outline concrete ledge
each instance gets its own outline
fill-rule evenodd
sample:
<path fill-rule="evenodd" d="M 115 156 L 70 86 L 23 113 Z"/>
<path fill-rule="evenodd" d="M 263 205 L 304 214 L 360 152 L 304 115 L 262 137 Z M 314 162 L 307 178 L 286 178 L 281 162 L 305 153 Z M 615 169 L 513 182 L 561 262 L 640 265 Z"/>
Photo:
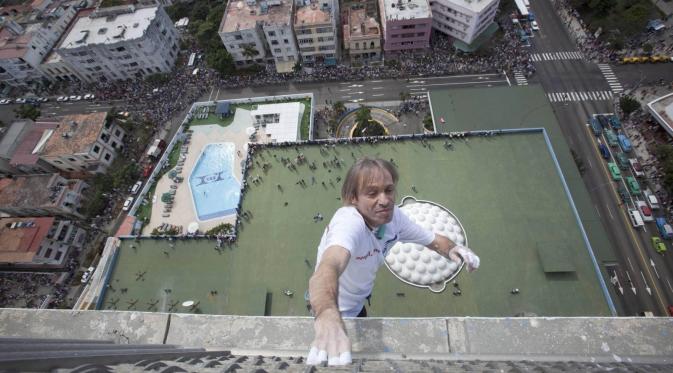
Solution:
<path fill-rule="evenodd" d="M 102 311 L 41 310 L 29 309 L 0 309 L 0 336 L 7 337 L 78 339 L 105 340 L 111 340 L 118 344 L 163 344 L 169 314 L 161 313 Z"/>
<path fill-rule="evenodd" d="M 355 358 L 426 359 L 455 360 L 510 360 L 656 363 L 673 363 L 673 318 L 617 318 L 580 317 L 576 318 L 392 318 L 345 319 L 348 334 L 351 339 Z M 263 317 L 151 313 L 118 311 L 79 311 L 57 310 L 0 309 L 0 336 L 7 337 L 111 340 L 120 344 L 169 344 L 213 350 L 224 349 L 242 352 L 248 355 L 305 356 L 313 337 L 313 319 L 304 317 Z"/>

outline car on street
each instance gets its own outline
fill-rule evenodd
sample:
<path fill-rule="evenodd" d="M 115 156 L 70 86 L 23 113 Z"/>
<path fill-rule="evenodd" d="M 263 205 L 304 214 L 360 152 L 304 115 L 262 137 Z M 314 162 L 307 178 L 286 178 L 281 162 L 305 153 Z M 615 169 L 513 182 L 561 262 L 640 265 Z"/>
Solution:
<path fill-rule="evenodd" d="M 538 24 L 537 21 L 531 21 L 530 23 L 532 30 L 537 31 L 541 30 L 540 29 Z"/>
<path fill-rule="evenodd" d="M 649 189 L 645 189 L 643 192 L 646 201 L 649 206 L 652 210 L 656 210 L 660 208 L 660 204 L 655 194 Z"/>
<path fill-rule="evenodd" d="M 664 217 L 659 217 L 655 219 L 655 223 L 660 234 L 664 239 L 669 240 L 673 238 L 673 227 L 669 224 L 668 223 Z"/>
<path fill-rule="evenodd" d="M 86 94 L 82 97 L 86 100 L 91 100 L 95 99 L 95 95 L 90 93 L 88 94 Z"/>
<path fill-rule="evenodd" d="M 70 97 L 69 95 L 69 100 L 72 101 L 80 101 L 82 98 L 82 96 L 78 95 L 71 95 Z"/>
<path fill-rule="evenodd" d="M 81 283 L 84 284 L 89 280 L 95 268 L 92 266 L 93 267 L 89 267 L 83 274 L 81 279 Z"/>
<path fill-rule="evenodd" d="M 0 101 L 0 105 L 5 105 L 10 104 L 12 103 L 12 99 L 1 99 Z"/>
<path fill-rule="evenodd" d="M 596 116 L 603 129 L 608 129 L 610 128 L 608 119 L 603 115 L 601 114 L 596 115 Z"/>
<path fill-rule="evenodd" d="M 16 104 L 25 104 L 27 102 L 25 98 L 17 98 L 15 101 Z"/>
<path fill-rule="evenodd" d="M 625 135 L 621 134 L 620 133 L 617 137 L 619 142 L 619 144 L 623 152 L 627 153 L 631 152 L 632 148 L 631 142 L 630 141 Z"/>
<path fill-rule="evenodd" d="M 604 159 L 609 160 L 610 158 L 610 153 L 606 145 L 599 141 L 601 140 L 599 138 L 598 148 L 600 153 Z"/>
<path fill-rule="evenodd" d="M 651 208 L 643 201 L 637 199 L 636 203 L 640 212 L 644 222 L 652 222 L 655 220 L 654 219 Z"/>
<path fill-rule="evenodd" d="M 634 158 L 630 158 L 629 161 L 633 174 L 637 177 L 641 177 L 645 176 L 643 169 L 641 165 L 638 161 L 638 160 Z"/>
<path fill-rule="evenodd" d="M 608 164 L 608 169 L 610 173 L 612 178 L 614 181 L 618 181 L 622 179 L 620 170 L 616 163 L 610 162 Z"/>
<path fill-rule="evenodd" d="M 660 238 L 656 236 L 652 236 L 651 239 L 653 245 L 656 251 L 661 254 L 665 253 L 667 249 L 665 245 L 661 240 Z"/>
<path fill-rule="evenodd" d="M 605 136 L 610 147 L 617 147 L 619 144 L 618 139 L 614 132 L 611 129 L 607 128 L 604 131 Z"/>
<path fill-rule="evenodd" d="M 637 209 L 630 209 L 629 212 L 629 217 L 633 227 L 637 228 L 645 225 L 644 224 L 642 217 Z"/>
<path fill-rule="evenodd" d="M 640 185 L 639 184 L 635 178 L 631 176 L 629 176 L 625 178 L 626 183 L 631 193 L 635 195 L 640 195 L 641 193 Z"/>
<path fill-rule="evenodd" d="M 618 183 L 618 194 L 619 194 L 622 201 L 622 202 L 626 202 L 629 198 L 629 194 L 627 189 L 624 185 L 623 183 Z"/>
<path fill-rule="evenodd" d="M 50 101 L 49 100 L 49 98 L 45 97 L 41 97 L 37 98 L 37 101 L 42 103 Z"/>
<path fill-rule="evenodd" d="M 595 116 L 592 116 L 590 119 L 590 126 L 595 136 L 600 136 L 602 131 L 601 130 L 601 126 Z"/>
<path fill-rule="evenodd" d="M 137 194 L 140 189 L 142 185 L 142 181 L 138 181 L 130 188 L 130 192 L 134 195 Z"/>
<path fill-rule="evenodd" d="M 618 117 L 614 114 L 613 114 L 608 117 L 608 120 L 611 126 L 616 130 L 620 129 L 621 127 L 621 123 Z"/>
<path fill-rule="evenodd" d="M 68 96 L 60 96 L 55 100 L 58 102 L 67 102 L 69 100 Z"/>
<path fill-rule="evenodd" d="M 123 206 L 122 210 L 125 211 L 129 211 L 133 202 L 134 198 L 135 197 L 131 196 L 127 198 L 124 203 Z"/>
<path fill-rule="evenodd" d="M 621 170 L 626 170 L 628 169 L 630 164 L 629 164 L 627 156 L 622 152 L 615 154 L 615 156 L 618 165 Z"/>

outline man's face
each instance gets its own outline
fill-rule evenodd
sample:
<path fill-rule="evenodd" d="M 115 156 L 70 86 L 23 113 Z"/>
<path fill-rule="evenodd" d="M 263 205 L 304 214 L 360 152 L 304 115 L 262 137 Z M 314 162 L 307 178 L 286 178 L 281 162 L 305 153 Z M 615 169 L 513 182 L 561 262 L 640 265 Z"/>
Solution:
<path fill-rule="evenodd" d="M 392 177 L 386 169 L 376 170 L 372 178 L 368 178 L 357 193 L 357 197 L 351 200 L 351 204 L 355 206 L 370 228 L 375 228 L 381 225 L 388 223 L 392 220 L 395 196 L 395 185 Z"/>

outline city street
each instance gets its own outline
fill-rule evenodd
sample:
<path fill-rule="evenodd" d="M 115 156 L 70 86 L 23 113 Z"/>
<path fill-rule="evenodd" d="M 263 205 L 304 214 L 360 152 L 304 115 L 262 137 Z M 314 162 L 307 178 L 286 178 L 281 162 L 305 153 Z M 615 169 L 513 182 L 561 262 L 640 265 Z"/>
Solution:
<path fill-rule="evenodd" d="M 617 264 L 604 263 L 610 276 L 614 277 L 612 293 L 619 314 L 632 316 L 644 311 L 650 311 L 659 316 L 667 315 L 666 306 L 673 304 L 673 290 L 671 286 L 673 269 L 670 260 L 656 253 L 650 242 L 650 236 L 659 236 L 653 223 L 649 224 L 642 230 L 634 230 L 627 217 L 625 207 L 621 205 L 615 183 L 611 181 L 604 161 L 598 151 L 596 139 L 587 124 L 591 115 L 598 113 L 612 113 L 619 93 L 637 86 L 658 81 L 661 76 L 671 76 L 670 65 L 620 66 L 618 70 L 625 78 L 619 82 L 610 66 L 600 65 L 581 59 L 544 58 L 558 56 L 558 52 L 579 52 L 569 37 L 563 22 L 550 2 L 536 2 L 531 4 L 541 28 L 534 38 L 531 53 L 543 56 L 535 62 L 537 78 L 547 92 L 569 146 L 580 156 L 587 168 L 584 174 L 584 181 L 592 197 L 595 208 L 609 236 L 617 258 Z M 598 96 L 594 92 L 611 92 L 613 100 L 605 100 L 605 94 Z M 631 195 L 631 201 L 627 201 L 627 205 L 633 208 L 635 197 Z"/>

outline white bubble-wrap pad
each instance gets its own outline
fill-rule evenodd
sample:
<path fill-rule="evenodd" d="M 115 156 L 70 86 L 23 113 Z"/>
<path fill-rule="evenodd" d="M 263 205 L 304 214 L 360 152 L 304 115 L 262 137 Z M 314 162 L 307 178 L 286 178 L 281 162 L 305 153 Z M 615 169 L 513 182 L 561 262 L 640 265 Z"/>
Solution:
<path fill-rule="evenodd" d="M 420 287 L 427 287 L 436 292 L 440 292 L 444 290 L 446 282 L 450 281 L 459 272 L 460 268 L 458 264 L 419 244 L 397 242 L 391 249 L 385 259 L 386 264 L 393 274 L 403 281 L 412 285 Z M 399 209 L 413 221 L 427 229 L 447 237 L 459 245 L 466 245 L 466 238 L 462 226 L 456 217 L 447 209 L 435 204 L 424 201 L 418 201 L 411 197 L 405 197 Z"/>

